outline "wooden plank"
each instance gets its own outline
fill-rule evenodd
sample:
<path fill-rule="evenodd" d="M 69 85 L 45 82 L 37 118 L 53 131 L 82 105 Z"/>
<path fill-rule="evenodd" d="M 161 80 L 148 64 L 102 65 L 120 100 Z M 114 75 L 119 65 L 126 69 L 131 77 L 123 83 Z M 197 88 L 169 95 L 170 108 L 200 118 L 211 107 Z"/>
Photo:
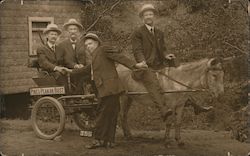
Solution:
<path fill-rule="evenodd" d="M 14 45 L 16 46 L 10 45 L 0 45 L 0 49 L 4 50 L 5 49 L 14 50 L 19 51 L 20 50 L 25 51 L 23 50 L 28 50 L 28 44 L 26 45 Z"/>
<path fill-rule="evenodd" d="M 27 55 L 27 51 L 19 52 L 5 52 L 1 51 L 0 54 L 0 60 L 7 59 L 28 59 Z"/>
<path fill-rule="evenodd" d="M 28 22 L 27 21 L 27 17 L 0 17 L 0 23 L 9 24 L 27 24 Z"/>
<path fill-rule="evenodd" d="M 2 39 L 7 38 L 28 38 L 28 31 L 23 31 L 25 30 L 21 31 L 16 31 L 12 30 L 14 31 L 0 31 L 0 36 Z"/>
<path fill-rule="evenodd" d="M 13 18 L 17 18 L 31 16 L 40 16 L 44 17 L 49 16 L 47 17 L 54 16 L 64 17 L 71 16 L 75 16 L 75 14 L 80 14 L 80 8 L 72 8 L 68 9 L 62 8 L 64 9 L 58 9 L 58 6 L 54 6 L 56 7 L 50 9 L 46 9 L 42 10 L 40 7 L 35 9 L 34 7 L 33 10 L 26 10 L 18 9 L 8 10 L 4 10 L 0 11 L 1 18 L 11 17 Z"/>
<path fill-rule="evenodd" d="M 1 88 L 1 92 L 6 95 L 10 94 L 14 94 L 21 93 L 29 92 L 29 88 L 33 87 L 31 86 L 33 85 L 29 85 L 25 86 L 21 86 L 13 87 Z"/>
<path fill-rule="evenodd" d="M 5 38 L 1 40 L 1 42 L 2 46 L 9 45 L 14 45 L 12 46 L 20 45 L 24 45 L 29 44 L 28 39 L 20 38 L 21 39 L 11 38 Z"/>
<path fill-rule="evenodd" d="M 29 90 L 29 88 L 36 87 L 36 84 L 30 79 L 26 79 L 22 80 L 18 80 L 20 81 L 12 80 L 14 81 L 9 81 L 10 84 L 13 84 L 8 86 L 2 86 L 0 83 L 1 92 L 4 94 L 12 94 L 17 93 L 28 92 Z"/>
<path fill-rule="evenodd" d="M 26 66 L 11 66 L 7 67 L 0 67 L 0 69 L 1 73 L 5 73 L 1 75 L 5 75 L 7 73 L 13 73 L 28 72 L 37 73 L 37 70 L 33 68 L 30 68 Z"/>
<path fill-rule="evenodd" d="M 12 7 L 16 5 L 20 6 L 31 5 L 53 5 L 70 6 L 78 6 L 84 4 L 86 4 L 80 0 L 25 0 L 23 3 L 23 5 L 21 5 L 21 2 L 16 0 L 8 0 L 6 1 L 1 5 L 4 7 Z"/>
<path fill-rule="evenodd" d="M 24 65 L 22 66 L 27 66 L 28 62 L 27 59 L 23 59 L 22 57 L 22 59 L 18 59 L 14 58 L 15 59 L 0 59 L 0 66 L 3 67 L 15 66 L 19 66 Z"/>
<path fill-rule="evenodd" d="M 80 11 L 81 7 L 80 5 L 59 5 L 41 4 L 38 3 L 34 4 L 28 4 L 24 5 L 14 4 L 2 5 L 0 6 L 0 10 L 8 10 L 12 11 L 16 10 L 18 13 L 19 11 L 26 12 L 35 12 L 36 9 L 37 11 L 38 12 L 44 12 L 42 11 L 51 12 L 64 12 L 68 11 L 68 13 L 72 13 L 75 12 Z"/>
<path fill-rule="evenodd" d="M 24 72 L 14 73 L 10 72 L 12 73 L 5 73 L 5 74 L 0 76 L 0 80 L 4 82 L 5 81 L 17 80 L 22 79 L 27 79 L 31 78 L 35 76 L 35 73 L 28 71 L 29 72 Z"/>
<path fill-rule="evenodd" d="M 2 23 L 0 26 L 1 31 L 25 31 L 23 30 L 28 31 L 27 23 L 25 24 L 13 24 L 15 25 L 11 24 L 8 24 Z"/>
<path fill-rule="evenodd" d="M 30 78 L 19 78 L 18 80 L 16 79 L 12 79 L 7 81 L 5 80 L 1 80 L 0 85 L 2 87 L 10 87 L 14 86 L 13 87 L 17 86 L 21 86 L 34 83 L 32 79 Z"/>

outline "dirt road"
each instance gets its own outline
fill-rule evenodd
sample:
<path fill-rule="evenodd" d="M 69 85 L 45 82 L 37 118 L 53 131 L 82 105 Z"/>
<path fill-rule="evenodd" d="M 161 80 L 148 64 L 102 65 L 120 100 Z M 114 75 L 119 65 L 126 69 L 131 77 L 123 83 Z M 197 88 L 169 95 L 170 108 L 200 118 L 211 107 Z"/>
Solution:
<path fill-rule="evenodd" d="M 125 140 L 122 136 L 121 130 L 118 128 L 117 141 L 117 147 L 113 149 L 102 149 L 90 150 L 83 148 L 92 138 L 80 137 L 79 132 L 74 124 L 67 124 L 60 141 L 50 140 L 43 140 L 36 137 L 30 125 L 30 121 L 18 120 L 2 120 L 0 127 L 0 151 L 1 151 L 8 156 L 100 156 L 157 156 L 161 155 L 166 156 L 227 156 L 229 151 L 234 156 L 247 156 L 248 152 L 250 152 L 250 144 L 242 143 L 230 139 L 229 133 L 223 131 L 219 132 L 198 130 L 183 130 L 182 135 L 185 142 L 185 146 L 181 148 L 174 144 L 169 148 L 165 148 L 163 145 L 163 141 L 164 131 L 133 131 L 135 137 L 131 140 Z"/>

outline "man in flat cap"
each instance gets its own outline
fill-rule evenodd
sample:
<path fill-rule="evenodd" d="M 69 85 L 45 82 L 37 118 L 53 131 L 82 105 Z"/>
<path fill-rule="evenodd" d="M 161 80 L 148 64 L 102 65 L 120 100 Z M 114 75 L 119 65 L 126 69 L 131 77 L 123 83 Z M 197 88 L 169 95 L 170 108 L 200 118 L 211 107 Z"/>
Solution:
<path fill-rule="evenodd" d="M 168 61 L 173 59 L 176 57 L 172 54 L 167 54 L 164 39 L 164 33 L 154 26 L 156 10 L 152 4 L 146 4 L 142 6 L 139 15 L 143 22 L 142 26 L 135 30 L 132 36 L 132 50 L 135 58 L 137 62 L 146 66 L 151 69 L 159 69 L 163 68 Z M 162 90 L 159 84 L 155 73 L 150 70 L 135 72 L 134 75 L 135 79 L 142 81 L 145 87 L 150 94 L 153 100 L 161 111 L 161 114 L 164 119 L 167 116 L 172 114 L 172 110 L 165 104 L 164 97 Z"/>
<path fill-rule="evenodd" d="M 120 105 L 119 97 L 122 92 L 124 92 L 124 89 L 119 78 L 118 74 L 116 70 L 115 62 L 122 64 L 131 69 L 137 68 L 136 69 L 144 67 L 144 66 L 140 64 L 136 64 L 136 62 L 132 60 L 121 54 L 119 50 L 111 46 L 103 45 L 101 41 L 97 35 L 93 33 L 88 33 L 85 37 L 85 42 L 86 48 L 90 53 L 92 57 L 92 61 L 90 69 L 86 67 L 83 67 L 91 71 L 88 73 L 91 74 L 91 79 L 93 80 L 97 96 L 100 98 L 100 111 L 97 118 L 96 122 L 96 126 L 94 131 L 94 135 L 95 141 L 91 144 L 85 147 L 89 149 L 94 149 L 100 147 L 111 147 L 115 140 L 116 127 L 118 114 L 119 113 Z"/>
<path fill-rule="evenodd" d="M 71 71 L 67 68 L 62 66 L 62 57 L 56 44 L 56 42 L 58 38 L 61 33 L 61 31 L 56 24 L 48 24 L 47 28 L 45 29 L 43 33 L 45 34 L 47 41 L 45 45 L 43 45 L 37 49 L 38 61 L 38 63 L 42 70 L 46 71 L 56 79 L 57 83 L 64 86 L 67 81 L 64 75 L 67 71 Z"/>
<path fill-rule="evenodd" d="M 80 33 L 83 29 L 83 26 L 75 19 L 69 19 L 69 21 L 64 24 L 63 27 L 66 31 L 68 36 L 68 38 L 63 41 L 59 44 L 60 49 L 63 56 L 63 59 L 65 67 L 72 69 L 76 69 L 81 68 L 86 65 L 90 63 L 89 61 L 90 59 L 86 56 L 88 56 L 85 51 L 84 43 L 79 43 L 82 41 L 78 38 L 80 37 Z M 72 80 L 72 82 L 76 87 L 74 91 L 75 94 L 83 94 L 83 82 L 81 78 L 77 77 L 73 77 Z"/>

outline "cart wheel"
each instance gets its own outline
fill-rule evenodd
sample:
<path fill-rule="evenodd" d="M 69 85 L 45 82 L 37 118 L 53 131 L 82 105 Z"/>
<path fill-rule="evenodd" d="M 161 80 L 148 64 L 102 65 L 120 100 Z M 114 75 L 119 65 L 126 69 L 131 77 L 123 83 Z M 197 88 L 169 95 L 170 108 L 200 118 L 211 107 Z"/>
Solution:
<path fill-rule="evenodd" d="M 31 118 L 32 124 L 33 129 L 36 135 L 40 138 L 50 140 L 48 139 L 52 139 L 61 134 L 64 128 L 65 122 L 65 112 L 60 102 L 54 98 L 52 97 L 41 97 L 35 104 L 32 110 Z"/>
<path fill-rule="evenodd" d="M 96 116 L 94 112 L 91 112 L 91 113 L 83 111 L 83 112 L 78 113 L 74 113 L 73 115 L 73 119 L 76 125 L 82 130 L 87 131 L 92 131 L 95 127 L 96 123 L 95 119 L 96 121 Z"/>

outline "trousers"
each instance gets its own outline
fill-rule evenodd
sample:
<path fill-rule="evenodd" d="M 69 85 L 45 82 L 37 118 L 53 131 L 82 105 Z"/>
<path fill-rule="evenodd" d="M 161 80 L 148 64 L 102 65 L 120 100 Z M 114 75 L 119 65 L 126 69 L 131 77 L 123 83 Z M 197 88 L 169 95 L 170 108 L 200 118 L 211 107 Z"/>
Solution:
<path fill-rule="evenodd" d="M 159 109 L 160 109 L 165 106 L 164 92 L 160 86 L 159 81 L 158 81 L 156 73 L 155 73 L 149 69 L 150 70 L 147 70 L 137 71 L 133 73 L 133 76 L 136 81 L 141 81 L 148 92 L 153 101 Z"/>
<path fill-rule="evenodd" d="M 109 142 L 113 142 L 115 141 L 115 137 L 117 121 L 118 116 L 120 109 L 120 105 L 119 96 L 117 93 L 116 95 L 112 95 L 100 98 L 101 102 L 100 103 L 99 112 L 96 121 L 96 125 L 93 135 L 94 133 L 94 138 L 97 140 L 103 140 Z"/>

